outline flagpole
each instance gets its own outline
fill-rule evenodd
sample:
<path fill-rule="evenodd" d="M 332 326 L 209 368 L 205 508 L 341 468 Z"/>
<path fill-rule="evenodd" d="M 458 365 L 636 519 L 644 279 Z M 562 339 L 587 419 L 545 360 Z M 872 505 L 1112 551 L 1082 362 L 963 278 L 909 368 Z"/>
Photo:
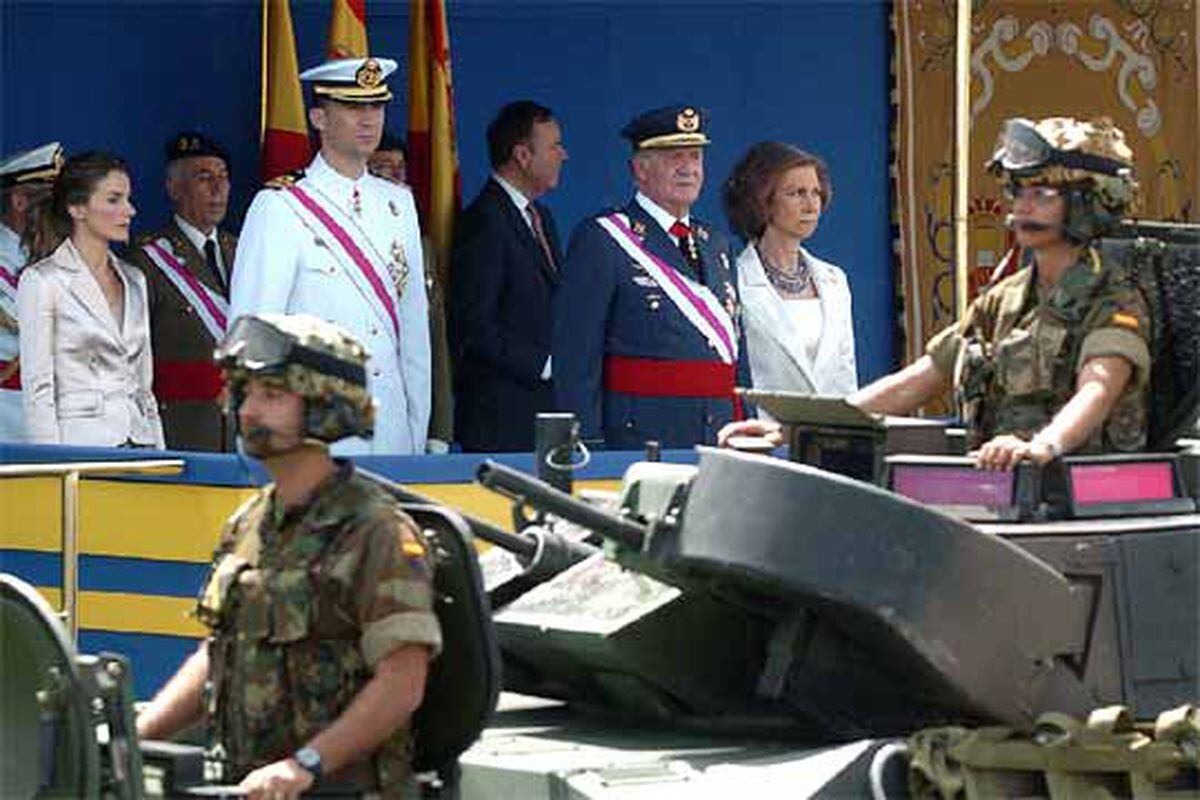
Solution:
<path fill-rule="evenodd" d="M 965 316 L 968 299 L 968 219 L 970 156 L 970 110 L 971 0 L 957 0 L 956 64 L 955 75 L 956 98 L 955 109 L 955 175 L 954 192 L 955 294 L 956 318 L 960 320 Z"/>
<path fill-rule="evenodd" d="M 268 58 L 269 16 L 268 5 L 271 0 L 262 0 L 260 68 L 261 72 L 260 93 L 260 153 L 264 142 L 267 123 L 268 86 L 269 76 Z"/>

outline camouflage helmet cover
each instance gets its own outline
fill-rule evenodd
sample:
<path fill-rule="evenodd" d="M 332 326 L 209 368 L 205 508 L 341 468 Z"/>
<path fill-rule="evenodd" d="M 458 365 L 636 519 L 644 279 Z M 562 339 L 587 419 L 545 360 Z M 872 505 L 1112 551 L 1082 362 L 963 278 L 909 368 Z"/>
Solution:
<path fill-rule="evenodd" d="M 374 405 L 366 386 L 365 366 L 368 356 L 363 346 L 341 327 L 311 315 L 291 315 L 264 313 L 237 318 L 213 356 L 224 370 L 230 387 L 230 412 L 236 414 L 248 378 L 265 378 L 304 398 L 306 411 L 306 431 L 309 436 L 327 442 L 354 435 L 370 437 L 373 429 Z"/>
<path fill-rule="evenodd" d="M 1013 118 L 1006 121 L 999 136 L 994 153 L 987 166 L 993 172 L 1005 174 L 1016 185 L 1032 184 L 1082 186 L 1091 189 L 1104 209 L 1113 214 L 1122 214 L 1134 204 L 1137 187 L 1133 174 L 1133 153 L 1122 130 L 1106 117 L 1084 120 L 1067 117 L 1049 117 L 1036 122 L 1022 118 Z"/>

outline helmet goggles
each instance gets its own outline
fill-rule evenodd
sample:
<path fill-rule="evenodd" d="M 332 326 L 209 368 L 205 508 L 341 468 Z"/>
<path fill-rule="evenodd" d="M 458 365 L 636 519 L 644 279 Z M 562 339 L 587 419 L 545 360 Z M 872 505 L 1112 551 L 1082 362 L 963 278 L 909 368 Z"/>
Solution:
<path fill-rule="evenodd" d="M 1118 160 L 1077 150 L 1064 151 L 1056 148 L 1037 131 L 1033 122 L 1026 119 L 1017 118 L 1007 120 L 998 138 L 994 152 L 987 165 L 988 169 L 994 172 L 1007 172 L 1018 178 L 1030 177 L 1041 171 L 1054 166 L 1106 175 L 1116 176 L 1129 172 L 1129 165 Z"/>
<path fill-rule="evenodd" d="M 355 386 L 366 387 L 366 371 L 363 365 L 347 361 L 301 344 L 294 335 L 280 329 L 269 322 L 253 316 L 241 316 L 232 323 L 225 337 L 215 350 L 214 360 L 218 366 L 226 370 L 235 369 L 243 370 L 251 375 L 266 375 L 278 373 L 291 364 L 307 367 L 319 373 L 340 379 Z"/>

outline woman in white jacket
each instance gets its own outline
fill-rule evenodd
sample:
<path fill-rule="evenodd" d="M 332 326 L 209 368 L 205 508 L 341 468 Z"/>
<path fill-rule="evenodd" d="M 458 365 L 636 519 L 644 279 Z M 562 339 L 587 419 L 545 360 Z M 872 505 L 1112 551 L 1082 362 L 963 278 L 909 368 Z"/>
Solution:
<path fill-rule="evenodd" d="M 145 275 L 119 259 L 109 250 L 112 241 L 128 242 L 133 209 L 128 168 L 115 156 L 94 152 L 71 157 L 56 179 L 53 192 L 38 216 L 39 229 L 33 256 L 37 261 L 22 271 L 18 292 L 21 376 L 28 438 L 35 443 L 114 446 L 164 447 L 163 432 L 152 388 L 153 373 Z"/>
<path fill-rule="evenodd" d="M 754 145 L 735 167 L 724 188 L 724 204 L 733 229 L 748 243 L 737 260 L 738 286 L 753 388 L 841 396 L 858 389 L 850 289 L 843 270 L 810 254 L 801 244 L 812 235 L 833 194 L 827 169 L 822 160 L 793 146 L 776 142 L 764 142 Z"/>

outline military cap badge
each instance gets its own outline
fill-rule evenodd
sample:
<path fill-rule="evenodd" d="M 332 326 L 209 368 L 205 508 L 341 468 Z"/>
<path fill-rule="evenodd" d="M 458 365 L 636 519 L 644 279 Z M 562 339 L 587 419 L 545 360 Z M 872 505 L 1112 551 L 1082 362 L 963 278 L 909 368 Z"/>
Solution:
<path fill-rule="evenodd" d="M 368 89 L 376 88 L 383 80 L 383 71 L 378 61 L 373 58 L 367 58 L 355 73 L 355 80 L 358 86 Z"/>
<path fill-rule="evenodd" d="M 676 124 L 679 131 L 686 133 L 693 133 L 699 130 L 701 122 L 700 117 L 697 111 L 690 107 L 685 107 L 678 115 L 676 119 Z"/>

